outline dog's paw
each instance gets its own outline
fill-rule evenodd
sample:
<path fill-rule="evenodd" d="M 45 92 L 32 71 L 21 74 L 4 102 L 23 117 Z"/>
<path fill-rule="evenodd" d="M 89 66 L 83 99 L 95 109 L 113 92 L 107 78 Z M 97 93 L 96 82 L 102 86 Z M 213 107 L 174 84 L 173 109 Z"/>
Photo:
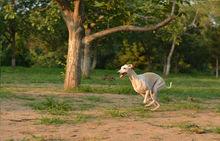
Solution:
<path fill-rule="evenodd" d="M 159 107 L 158 105 L 157 107 L 150 109 L 152 111 L 156 111 Z"/>

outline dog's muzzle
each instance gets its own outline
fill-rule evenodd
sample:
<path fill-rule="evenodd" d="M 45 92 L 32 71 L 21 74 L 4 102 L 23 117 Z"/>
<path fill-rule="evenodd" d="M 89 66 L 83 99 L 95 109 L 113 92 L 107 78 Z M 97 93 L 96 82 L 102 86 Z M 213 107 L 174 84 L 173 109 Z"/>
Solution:
<path fill-rule="evenodd" d="M 123 72 L 125 73 L 120 73 L 120 78 L 124 77 L 127 73 Z"/>

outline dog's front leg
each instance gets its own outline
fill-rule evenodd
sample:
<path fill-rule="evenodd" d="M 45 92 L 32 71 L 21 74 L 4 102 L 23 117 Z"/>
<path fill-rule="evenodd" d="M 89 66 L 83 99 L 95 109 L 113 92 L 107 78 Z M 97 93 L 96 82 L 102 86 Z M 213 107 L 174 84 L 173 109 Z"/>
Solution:
<path fill-rule="evenodd" d="M 149 91 L 148 89 L 145 94 L 143 103 L 146 104 L 147 103 L 147 99 Z"/>
<path fill-rule="evenodd" d="M 146 104 L 149 100 L 150 102 L 151 98 L 149 98 L 151 93 L 150 89 L 149 91 L 148 89 L 145 94 L 143 103 Z"/>

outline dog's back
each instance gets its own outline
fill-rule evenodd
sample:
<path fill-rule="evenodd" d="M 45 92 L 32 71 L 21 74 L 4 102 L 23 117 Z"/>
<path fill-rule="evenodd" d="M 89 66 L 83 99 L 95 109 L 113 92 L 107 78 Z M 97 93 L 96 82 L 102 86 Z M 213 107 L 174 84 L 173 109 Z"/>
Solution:
<path fill-rule="evenodd" d="M 162 77 L 161 77 L 157 74 L 152 72 L 149 72 L 139 75 L 140 77 L 144 77 L 144 80 L 145 78 L 148 83 L 148 87 L 149 85 L 150 89 L 152 89 L 154 84 L 157 82 L 155 81 L 161 80 L 159 81 L 164 81 Z"/>

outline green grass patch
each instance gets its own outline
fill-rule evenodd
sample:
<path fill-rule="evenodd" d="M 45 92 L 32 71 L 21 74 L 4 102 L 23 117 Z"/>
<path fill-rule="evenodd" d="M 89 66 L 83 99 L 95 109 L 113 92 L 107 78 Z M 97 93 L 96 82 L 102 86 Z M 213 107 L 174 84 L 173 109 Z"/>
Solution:
<path fill-rule="evenodd" d="M 211 131 L 198 125 L 194 123 L 183 123 L 179 125 L 180 128 L 185 131 L 193 133 L 202 134 L 210 132 Z"/>
<path fill-rule="evenodd" d="M 209 133 L 215 133 L 220 134 L 220 128 L 218 127 L 203 127 L 198 125 L 194 123 L 188 122 L 184 122 L 186 123 L 182 123 L 176 126 L 180 128 L 184 131 L 188 131 L 187 132 L 200 134 Z"/>
<path fill-rule="evenodd" d="M 161 106 L 161 110 L 163 111 L 167 111 L 180 110 L 198 110 L 196 111 L 200 110 L 203 110 L 207 108 L 208 107 L 205 107 L 209 105 L 202 105 L 204 104 L 189 102 L 185 101 L 182 101 L 173 103 L 166 104 Z"/>
<path fill-rule="evenodd" d="M 101 102 L 102 100 L 103 99 L 99 96 L 94 96 L 90 95 L 92 96 L 86 96 L 86 99 L 92 102 Z"/>
<path fill-rule="evenodd" d="M 129 117 L 130 116 L 128 112 L 124 109 L 113 108 L 111 109 L 106 110 L 106 114 L 109 116 L 116 118 L 118 117 L 123 118 Z"/>
<path fill-rule="evenodd" d="M 61 100 L 56 99 L 52 97 L 47 97 L 46 99 L 42 100 L 35 101 L 29 104 L 33 109 L 42 111 L 46 111 L 50 113 L 50 114 L 57 115 L 63 115 L 68 113 L 72 108 L 71 106 L 67 101 Z"/>
<path fill-rule="evenodd" d="M 105 93 L 122 94 L 135 94 L 135 93 L 132 87 L 128 85 L 103 85 L 105 84 L 99 85 L 93 85 L 95 84 L 88 85 L 82 84 L 81 86 L 70 91 L 71 92 L 80 92 L 93 93 L 97 93 L 101 94 Z"/>
<path fill-rule="evenodd" d="M 16 68 L 8 67 L 2 67 L 1 70 L 1 78 L 2 84 L 18 84 L 43 83 L 58 83 L 62 84 L 63 82 L 63 77 L 61 74 L 62 71 L 63 73 L 63 69 L 59 68 L 47 68 L 33 67 L 29 68 L 23 67 L 14 67 Z"/>
<path fill-rule="evenodd" d="M 128 109 L 128 112 L 133 116 L 143 118 L 147 118 L 151 117 L 150 111 L 145 107 L 143 106 L 139 106 L 137 107 L 133 107 Z"/>
<path fill-rule="evenodd" d="M 216 108 L 216 112 L 220 113 L 220 105 L 217 105 Z"/>
<path fill-rule="evenodd" d="M 3 99 L 8 99 L 14 97 L 15 95 L 9 91 L 8 91 L 4 89 L 0 88 L 0 100 Z"/>
<path fill-rule="evenodd" d="M 42 117 L 39 122 L 41 124 L 50 125 L 54 125 L 69 124 L 78 124 L 87 122 L 92 120 L 96 118 L 96 117 L 91 115 L 79 113 L 73 113 L 77 115 L 74 118 L 70 119 L 68 117 L 68 119 L 65 117 Z"/>
<path fill-rule="evenodd" d="M 214 127 L 216 128 L 212 128 L 211 131 L 214 133 L 220 134 L 220 127 Z"/>
<path fill-rule="evenodd" d="M 191 109 L 200 110 L 207 108 L 209 105 L 205 104 L 207 100 L 214 100 L 220 98 L 220 80 L 206 74 L 193 75 L 189 74 L 179 74 L 175 75 L 171 75 L 164 81 L 169 82 L 173 81 L 173 87 L 170 89 L 164 89 L 159 92 L 158 98 L 164 110 L 172 110 Z M 44 89 L 50 87 L 50 89 L 46 89 L 48 92 L 57 91 L 62 88 L 63 81 L 63 77 L 60 73 L 64 70 L 60 68 L 36 68 L 38 67 L 30 68 L 18 67 L 14 68 L 8 67 L 2 67 L 2 87 L 12 92 L 12 93 L 6 91 L 4 92 L 0 92 L 0 99 L 12 98 L 12 97 L 25 100 L 33 100 L 37 103 L 32 106 L 39 110 L 43 107 L 49 107 L 47 106 L 40 106 L 42 101 L 39 103 L 33 97 L 23 96 L 14 96 L 13 91 L 15 91 L 22 86 L 26 88 L 26 92 L 39 89 L 42 93 Z M 76 92 L 85 93 L 98 93 L 103 94 L 107 93 L 120 94 L 129 94 L 136 95 L 128 78 L 120 79 L 117 70 L 94 70 L 91 74 L 90 79 L 82 79 L 80 87 L 74 89 L 69 92 L 72 93 L 78 93 Z M 65 101 L 65 103 L 69 103 L 73 110 L 88 110 L 94 108 L 103 103 L 108 102 L 108 100 L 104 101 L 104 98 L 91 96 L 87 98 L 83 97 L 80 102 L 73 100 L 71 102 Z M 66 105 L 61 102 L 63 104 L 57 104 L 60 106 L 54 106 L 57 108 L 42 108 L 53 113 L 57 113 L 57 111 L 63 111 L 61 110 L 50 110 L 53 109 L 60 109 L 57 107 L 63 107 L 60 105 Z M 19 92 L 23 92 L 21 88 Z M 13 92 L 10 90 L 12 88 Z M 39 104 L 39 106 L 35 105 Z"/>
<path fill-rule="evenodd" d="M 115 118 L 124 118 L 133 117 L 146 118 L 151 117 L 150 111 L 144 107 L 143 106 L 141 107 L 135 107 L 119 108 L 112 108 L 108 109 L 105 111 L 105 115 Z"/>
<path fill-rule="evenodd" d="M 40 120 L 40 124 L 53 125 L 58 125 L 66 123 L 66 121 L 60 118 L 56 117 L 50 117 L 52 118 L 46 117 L 42 117 Z"/>
<path fill-rule="evenodd" d="M 9 91 L 4 89 L 0 89 L 0 100 L 10 99 L 15 98 L 13 99 L 27 100 L 35 100 L 35 98 L 31 96 L 25 95 L 17 95 Z"/>
<path fill-rule="evenodd" d="M 86 103 L 77 103 L 79 104 L 75 103 L 75 105 L 74 103 L 73 110 L 78 111 L 83 111 L 91 109 L 96 107 L 98 105 L 95 103 L 88 103 L 84 102 Z"/>
<path fill-rule="evenodd" d="M 82 114 L 76 114 L 78 115 L 74 118 L 73 123 L 77 124 L 80 123 L 84 123 L 89 121 L 93 119 L 95 119 L 95 117 L 90 115 Z"/>

